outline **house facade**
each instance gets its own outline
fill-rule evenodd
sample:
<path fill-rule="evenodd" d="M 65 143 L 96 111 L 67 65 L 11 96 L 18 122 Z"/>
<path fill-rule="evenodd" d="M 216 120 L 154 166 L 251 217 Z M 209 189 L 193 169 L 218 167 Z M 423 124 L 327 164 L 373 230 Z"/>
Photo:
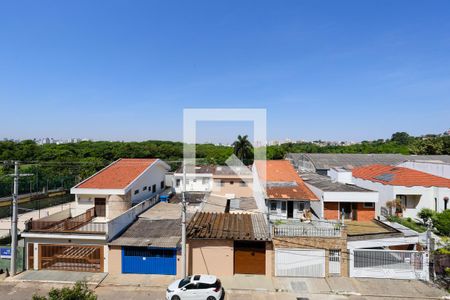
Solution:
<path fill-rule="evenodd" d="M 254 172 L 254 197 L 261 210 L 268 213 L 271 220 L 284 219 L 293 219 L 298 220 L 310 218 L 310 211 L 321 202 L 306 185 L 294 169 L 288 160 L 269 160 L 267 161 L 255 161 L 253 168 Z"/>
<path fill-rule="evenodd" d="M 111 164 L 71 189 L 71 193 L 75 195 L 75 206 L 67 210 L 36 220 L 29 220 L 22 235 L 26 243 L 27 268 L 36 270 L 47 269 L 99 272 L 108 272 L 108 249 L 107 242 L 114 237 L 135 220 L 138 215 L 152 206 L 158 201 L 157 195 L 164 187 L 165 172 L 169 171 L 169 166 L 164 162 L 158 159 L 121 159 Z"/>
<path fill-rule="evenodd" d="M 444 178 L 420 171 L 402 167 L 381 165 L 372 165 L 358 168 L 352 169 L 352 179 L 355 185 L 379 192 L 379 201 L 376 208 L 378 214 L 384 215 L 395 212 L 387 206 L 390 201 L 398 199 L 401 206 L 401 210 L 404 217 L 416 218 L 419 211 L 423 208 L 429 208 L 439 212 L 450 208 L 450 179 Z"/>
<path fill-rule="evenodd" d="M 352 184 L 348 183 L 348 178 L 336 170 L 337 176 L 328 177 L 314 173 L 300 173 L 301 177 L 310 190 L 320 199 L 320 205 L 315 205 L 315 210 L 319 218 L 327 220 L 342 220 L 340 219 L 359 221 L 370 221 L 376 217 L 375 210 L 375 205 L 378 201 L 379 196 L 378 192 L 359 187 Z M 351 180 L 351 172 L 350 174 L 350 182 Z"/>

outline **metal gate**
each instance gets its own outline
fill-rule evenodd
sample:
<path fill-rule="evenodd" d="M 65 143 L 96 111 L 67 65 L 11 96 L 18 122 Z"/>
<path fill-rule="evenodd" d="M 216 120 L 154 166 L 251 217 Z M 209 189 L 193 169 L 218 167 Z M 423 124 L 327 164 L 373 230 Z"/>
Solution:
<path fill-rule="evenodd" d="M 388 250 L 376 250 L 356 249 L 350 251 L 350 277 L 357 277 L 383 278 L 402 279 L 414 279 L 429 280 L 428 263 L 428 255 L 426 252 L 412 251 Z"/>
<path fill-rule="evenodd" d="M 123 247 L 122 252 L 122 273 L 149 274 L 176 275 L 176 248 L 156 248 L 134 247 Z"/>
<path fill-rule="evenodd" d="M 325 277 L 325 250 L 313 249 L 305 249 L 279 248 L 275 250 L 275 276 L 304 277 Z"/>
<path fill-rule="evenodd" d="M 91 246 L 69 245 L 55 245 L 39 244 L 39 257 L 38 264 L 40 269 L 64 270 L 71 271 L 100 272 L 103 272 L 103 246 Z"/>
<path fill-rule="evenodd" d="M 329 272 L 330 274 L 339 275 L 341 270 L 341 251 L 339 250 L 329 250 Z"/>

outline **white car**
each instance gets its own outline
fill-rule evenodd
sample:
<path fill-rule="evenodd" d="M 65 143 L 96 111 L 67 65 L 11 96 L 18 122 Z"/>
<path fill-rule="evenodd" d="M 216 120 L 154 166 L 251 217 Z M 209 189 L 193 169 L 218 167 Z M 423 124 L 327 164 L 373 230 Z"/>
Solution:
<path fill-rule="evenodd" d="M 192 275 L 194 276 L 189 276 L 183 279 L 177 280 L 170 284 L 166 291 L 166 300 L 221 300 L 224 293 L 220 280 L 216 276 L 208 275 Z"/>

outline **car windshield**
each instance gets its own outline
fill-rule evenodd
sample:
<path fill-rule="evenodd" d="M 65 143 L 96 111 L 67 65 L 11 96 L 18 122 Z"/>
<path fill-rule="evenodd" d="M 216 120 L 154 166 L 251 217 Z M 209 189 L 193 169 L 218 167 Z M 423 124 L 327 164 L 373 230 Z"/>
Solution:
<path fill-rule="evenodd" d="M 191 276 L 189 276 L 181 280 L 178 286 L 180 288 L 186 285 L 186 284 L 190 283 L 191 280 Z"/>

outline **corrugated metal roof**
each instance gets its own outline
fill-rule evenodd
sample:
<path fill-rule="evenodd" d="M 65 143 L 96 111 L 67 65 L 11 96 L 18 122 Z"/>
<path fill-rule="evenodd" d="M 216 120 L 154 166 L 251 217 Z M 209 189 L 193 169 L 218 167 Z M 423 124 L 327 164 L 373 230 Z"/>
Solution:
<path fill-rule="evenodd" d="M 313 186 L 323 191 L 334 192 L 374 192 L 374 191 L 353 185 L 336 182 L 333 182 L 330 177 L 325 176 L 314 173 L 300 173 L 300 177 L 304 180 L 304 182 Z"/>
<path fill-rule="evenodd" d="M 446 163 L 450 163 L 450 155 L 413 155 L 391 154 L 364 154 L 356 153 L 358 154 L 328 153 L 288 153 L 286 157 L 295 161 L 294 163 L 296 166 L 301 165 L 297 161 L 308 161 L 312 163 L 317 171 L 319 168 L 320 170 L 329 169 L 335 167 L 343 167 L 351 169 L 355 167 L 374 164 L 395 165 L 407 161 L 415 161 L 419 160 L 432 161 L 438 161 Z"/>
<path fill-rule="evenodd" d="M 181 223 L 180 219 L 162 220 L 151 220 L 139 218 L 136 222 L 131 225 L 122 235 L 109 243 L 109 245 L 122 246 L 136 246 L 145 247 L 149 246 L 156 247 L 161 247 L 174 248 L 178 246 L 181 238 Z"/>
<path fill-rule="evenodd" d="M 263 214 L 249 214 L 223 213 L 197 212 L 193 217 L 187 228 L 187 237 L 191 239 L 221 239 L 244 240 L 259 240 L 263 241 L 270 240 L 270 237 L 266 220 Z"/>

